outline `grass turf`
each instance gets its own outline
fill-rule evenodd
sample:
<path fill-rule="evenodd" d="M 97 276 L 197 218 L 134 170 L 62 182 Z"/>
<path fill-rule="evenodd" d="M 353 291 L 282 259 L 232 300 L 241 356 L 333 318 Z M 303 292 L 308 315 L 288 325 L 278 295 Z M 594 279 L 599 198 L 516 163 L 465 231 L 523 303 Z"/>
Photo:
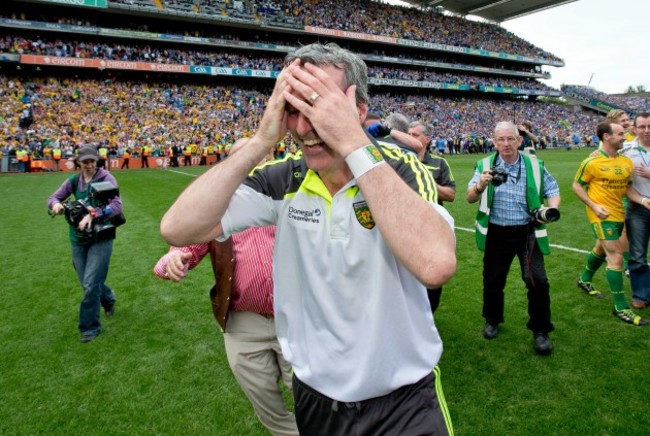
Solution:
<path fill-rule="evenodd" d="M 114 171 L 120 187 L 128 223 L 118 230 L 108 281 L 119 297 L 114 318 L 102 318 L 104 332 L 91 344 L 78 343 L 77 319 L 80 288 L 71 264 L 66 224 L 62 217 L 51 219 L 46 213 L 45 200 L 66 178 L 62 173 L 0 176 L 0 195 L 5 205 L 0 212 L 2 261 L 0 311 L 0 434 L 194 434 L 249 435 L 266 434 L 228 368 L 221 336 L 211 314 L 207 293 L 212 281 L 209 263 L 201 264 L 185 281 L 175 284 L 155 278 L 150 270 L 167 248 L 157 231 L 161 216 L 182 189 L 206 168 L 180 168 L 178 172 L 157 169 Z M 513 264 L 506 290 L 506 321 L 497 340 L 487 341 L 481 337 L 481 255 L 475 247 L 471 230 L 477 206 L 463 200 L 477 155 L 448 157 L 457 185 L 457 200 L 447 206 L 456 220 L 458 244 L 458 273 L 445 287 L 436 319 L 445 347 L 441 363 L 443 385 L 457 435 L 647 434 L 650 422 L 646 383 L 650 349 L 650 328 L 628 326 L 611 316 L 612 299 L 594 300 L 574 285 L 587 256 L 581 252 L 555 248 L 546 261 L 551 286 L 555 352 L 549 357 L 535 356 L 530 332 L 525 328 L 527 299 L 516 260 Z M 594 244 L 583 206 L 571 192 L 571 179 L 588 150 L 567 151 L 540 151 L 540 155 L 560 183 L 562 194 L 562 220 L 549 226 L 551 243 L 588 251 Z M 604 272 L 598 272 L 593 283 L 606 291 Z"/>

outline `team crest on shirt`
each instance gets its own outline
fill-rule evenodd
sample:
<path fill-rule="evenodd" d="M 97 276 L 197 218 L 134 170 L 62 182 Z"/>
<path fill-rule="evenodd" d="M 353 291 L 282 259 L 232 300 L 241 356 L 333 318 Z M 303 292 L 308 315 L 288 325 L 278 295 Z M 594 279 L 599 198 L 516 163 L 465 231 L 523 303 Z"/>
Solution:
<path fill-rule="evenodd" d="M 371 213 L 366 202 L 364 201 L 353 203 L 355 214 L 358 221 L 364 228 L 368 229 L 372 229 L 375 227 L 375 223 Z"/>
<path fill-rule="evenodd" d="M 606 229 L 606 234 L 607 232 L 608 236 L 613 236 L 614 232 L 613 233 L 613 229 Z"/>

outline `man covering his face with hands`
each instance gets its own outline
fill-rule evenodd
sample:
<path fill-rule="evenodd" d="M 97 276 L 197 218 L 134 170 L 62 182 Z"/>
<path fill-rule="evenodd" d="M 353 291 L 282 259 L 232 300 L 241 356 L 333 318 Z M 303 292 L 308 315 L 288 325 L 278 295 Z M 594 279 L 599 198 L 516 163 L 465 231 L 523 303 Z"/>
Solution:
<path fill-rule="evenodd" d="M 367 69 L 361 58 L 335 45 L 310 44 L 288 55 L 285 68 L 278 78 L 257 132 L 242 151 L 204 174 L 183 192 L 161 221 L 161 231 L 167 242 L 179 246 L 227 237 L 252 226 L 277 225 L 275 257 L 291 264 L 290 272 L 277 262 L 274 269 L 274 304 L 277 334 L 284 356 L 293 366 L 296 421 L 301 434 L 366 434 L 389 433 L 445 434 L 452 432 L 451 423 L 434 372 L 443 348 L 427 302 L 426 287 L 439 287 L 452 277 L 456 269 L 455 242 L 452 218 L 437 202 L 434 180 L 416 156 L 389 145 L 378 145 L 365 134 L 362 123 L 368 110 Z M 303 152 L 250 172 L 256 164 L 289 130 Z M 423 235 L 419 230 L 424 226 L 431 230 Z"/>

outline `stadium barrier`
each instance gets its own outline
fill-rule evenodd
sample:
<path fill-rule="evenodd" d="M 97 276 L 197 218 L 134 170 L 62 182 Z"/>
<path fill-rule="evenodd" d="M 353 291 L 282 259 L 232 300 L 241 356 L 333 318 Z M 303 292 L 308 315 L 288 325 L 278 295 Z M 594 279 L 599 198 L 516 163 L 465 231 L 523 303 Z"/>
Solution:
<path fill-rule="evenodd" d="M 72 172 L 79 170 L 75 166 L 73 158 L 61 159 L 58 164 L 58 168 L 55 160 L 35 159 L 31 161 L 31 172 L 56 171 Z M 11 172 L 20 172 L 17 160 L 8 156 L 3 156 L 0 168 L 0 173 Z M 147 157 L 150 168 L 170 168 L 170 158 L 166 156 L 154 157 Z M 111 158 L 106 161 L 105 167 L 109 170 L 120 170 L 125 158 Z M 129 169 L 142 169 L 140 157 L 129 158 Z M 217 162 L 217 156 L 211 155 L 206 158 L 207 165 L 212 165 Z M 198 166 L 201 160 L 201 156 L 192 156 L 191 159 L 192 166 Z M 179 168 L 184 167 L 184 156 L 179 156 Z"/>

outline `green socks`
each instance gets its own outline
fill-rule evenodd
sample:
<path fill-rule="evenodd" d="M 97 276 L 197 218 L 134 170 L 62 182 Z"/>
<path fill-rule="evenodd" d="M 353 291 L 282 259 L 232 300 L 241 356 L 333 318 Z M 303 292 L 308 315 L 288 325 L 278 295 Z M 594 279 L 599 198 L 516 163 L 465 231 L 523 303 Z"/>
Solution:
<path fill-rule="evenodd" d="M 615 309 L 618 311 L 621 311 L 629 307 L 623 289 L 623 270 L 614 270 L 606 267 L 606 277 L 614 302 Z"/>
<path fill-rule="evenodd" d="M 592 251 L 588 255 L 587 263 L 582 273 L 581 278 L 582 282 L 591 282 L 595 273 L 601 266 L 604 262 L 606 258 L 599 256 Z"/>

